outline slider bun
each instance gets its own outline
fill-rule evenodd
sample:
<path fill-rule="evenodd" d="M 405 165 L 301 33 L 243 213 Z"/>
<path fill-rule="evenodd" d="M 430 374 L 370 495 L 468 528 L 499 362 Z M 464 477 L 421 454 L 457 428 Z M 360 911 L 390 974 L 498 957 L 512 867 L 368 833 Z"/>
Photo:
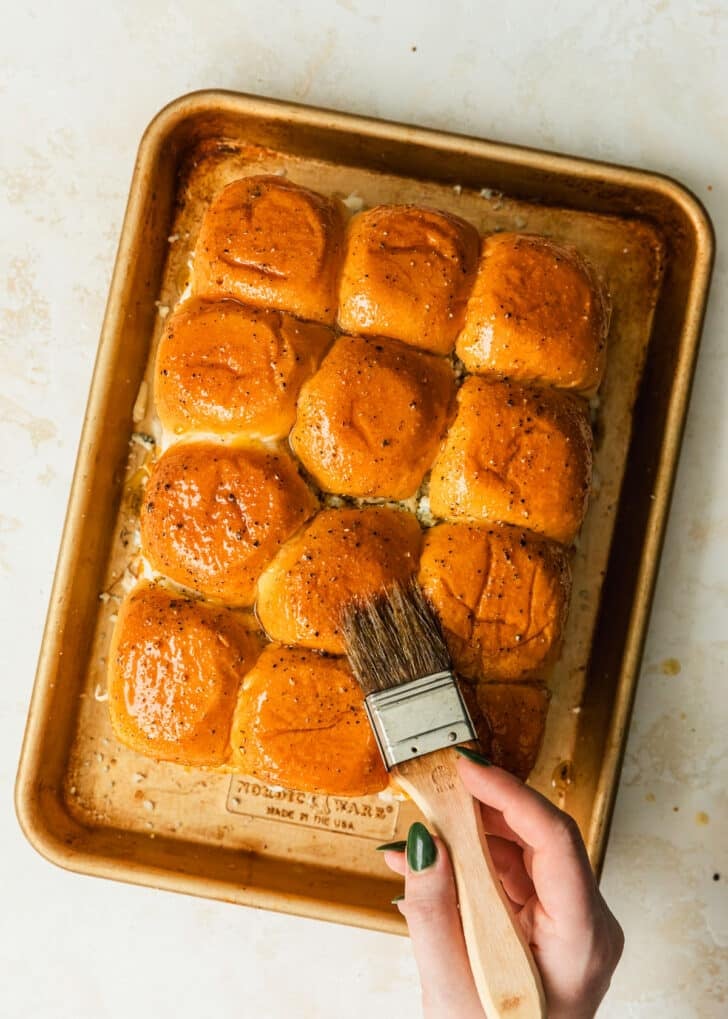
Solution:
<path fill-rule="evenodd" d="M 589 495 L 592 463 L 590 424 L 585 403 L 574 396 L 551 389 L 536 389 L 470 376 L 459 390 L 457 415 L 431 471 L 430 502 L 432 512 L 436 517 L 504 522 L 524 527 L 563 543 L 572 542 L 583 520 Z"/>
<path fill-rule="evenodd" d="M 512 680 L 534 675 L 553 661 L 558 653 L 570 595 L 570 573 L 567 552 L 560 546 L 517 529 L 500 525 L 480 526 L 461 523 L 443 523 L 427 530 L 420 562 L 419 582 L 439 616 L 456 669 L 467 677 L 506 680 Z"/>
<path fill-rule="evenodd" d="M 256 609 L 261 624 L 272 638 L 282 642 L 316 648 L 335 654 L 341 654 L 345 651 L 340 628 L 342 609 L 353 600 L 370 596 L 396 581 L 405 582 L 416 570 L 422 535 L 416 518 L 408 512 L 381 506 L 372 506 L 361 509 L 331 509 L 321 511 L 302 533 L 287 543 L 260 579 Z"/>
<path fill-rule="evenodd" d="M 240 606 L 253 604 L 258 576 L 283 543 L 314 513 L 318 504 L 289 456 L 256 446 L 228 447 L 216 443 L 200 442 L 173 446 L 154 464 L 143 497 L 141 520 L 142 547 L 152 566 L 175 581 L 217 600 Z"/>
<path fill-rule="evenodd" d="M 193 291 L 202 297 L 231 296 L 253 305 L 285 311 L 304 319 L 333 324 L 336 311 L 336 289 L 343 251 L 344 219 L 341 204 L 277 176 L 251 176 L 232 182 L 215 198 L 204 217 L 195 251 L 193 269 Z"/>
<path fill-rule="evenodd" d="M 474 278 L 478 259 L 479 237 L 473 226 L 457 217 L 430 209 L 405 204 L 401 206 L 379 206 L 353 217 L 348 228 L 344 266 L 339 291 L 338 324 L 344 332 L 391 337 L 434 353 L 449 354 L 463 322 L 465 306 Z"/>
<path fill-rule="evenodd" d="M 500 375 L 518 381 L 529 381 L 591 393 L 596 391 L 603 375 L 610 315 L 608 295 L 592 268 L 578 252 L 536 235 L 503 233 L 489 236 L 484 241 L 478 274 L 467 308 L 464 328 L 457 341 L 457 353 L 470 372 Z"/>
<path fill-rule="evenodd" d="M 482 683 L 477 686 L 478 708 L 490 731 L 487 754 L 492 763 L 509 771 L 525 781 L 535 766 L 543 739 L 550 696 L 549 692 L 543 684 L 529 683 Z"/>
<path fill-rule="evenodd" d="M 169 318 L 158 350 L 155 375 L 155 399 L 158 416 L 165 427 L 178 434 L 194 430 L 224 434 L 232 433 L 253 438 L 286 437 L 295 420 L 295 403 L 302 382 L 314 372 L 332 338 L 331 332 L 322 325 L 301 322 L 280 312 L 252 309 L 233 300 L 205 301 L 193 298 L 185 303 Z"/>
<path fill-rule="evenodd" d="M 225 608 L 212 608 L 158 585 L 142 583 L 129 594 L 121 606 L 111 644 L 108 675 L 109 706 L 113 729 L 121 742 L 138 753 L 187 765 L 222 765 L 229 757 L 229 736 L 239 685 L 261 649 L 260 639 L 237 614 Z"/>
<path fill-rule="evenodd" d="M 447 362 L 432 355 L 421 353 L 391 340 L 341 336 L 330 350 L 316 374 L 301 387 L 296 421 L 290 437 L 291 447 L 322 490 L 351 496 L 404 499 L 414 495 L 430 467 L 447 424 L 454 390 L 454 378 Z"/>
<path fill-rule="evenodd" d="M 362 693 L 344 658 L 326 658 L 312 651 L 272 644 L 267 647 L 245 679 L 239 698 L 232 730 L 233 762 L 236 770 L 276 784 L 299 790 L 347 796 L 357 796 L 380 791 L 388 785 L 388 778 L 364 709 Z"/>

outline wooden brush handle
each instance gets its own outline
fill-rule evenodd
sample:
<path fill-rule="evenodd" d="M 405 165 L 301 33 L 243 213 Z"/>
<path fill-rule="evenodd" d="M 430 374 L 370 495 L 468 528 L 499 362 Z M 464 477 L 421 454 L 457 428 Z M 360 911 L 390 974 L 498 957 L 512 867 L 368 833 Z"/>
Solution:
<path fill-rule="evenodd" d="M 545 1000 L 539 973 L 519 924 L 513 916 L 494 867 L 484 834 L 479 803 L 472 798 L 463 785 L 456 770 L 457 753 L 447 748 L 398 765 L 394 771 L 402 788 L 411 797 L 449 849 L 453 865 L 467 950 L 477 989 L 488 1019 L 539 1019 L 546 1016 Z"/>

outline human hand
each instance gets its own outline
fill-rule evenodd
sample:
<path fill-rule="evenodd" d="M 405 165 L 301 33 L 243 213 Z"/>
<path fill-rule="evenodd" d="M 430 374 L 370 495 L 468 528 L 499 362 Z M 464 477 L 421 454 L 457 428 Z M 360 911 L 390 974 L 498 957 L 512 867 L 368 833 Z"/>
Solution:
<path fill-rule="evenodd" d="M 592 1019 L 604 996 L 625 944 L 622 929 L 599 892 L 579 830 L 572 818 L 505 770 L 464 758 L 457 763 L 462 781 L 473 797 L 481 802 L 483 820 L 493 861 L 510 904 L 524 932 L 541 975 L 550 1019 Z M 424 1019 L 482 1019 L 485 1015 L 478 996 L 467 955 L 457 903 L 455 883 L 447 849 L 439 839 L 431 837 L 424 826 L 416 822 L 410 830 L 407 843 L 383 851 L 387 865 L 405 878 L 405 897 L 396 904 L 407 921 L 421 981 Z"/>

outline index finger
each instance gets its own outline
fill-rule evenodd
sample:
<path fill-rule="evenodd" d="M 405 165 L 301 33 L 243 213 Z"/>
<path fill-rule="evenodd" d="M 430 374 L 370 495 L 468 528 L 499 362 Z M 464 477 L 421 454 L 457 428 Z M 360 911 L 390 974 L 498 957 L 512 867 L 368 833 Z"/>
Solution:
<path fill-rule="evenodd" d="M 532 878 L 539 901 L 546 914 L 556 921 L 575 922 L 592 913 L 598 892 L 595 879 L 578 826 L 571 816 L 560 810 L 543 796 L 506 771 L 494 766 L 483 766 L 462 758 L 457 762 L 461 778 L 471 795 L 489 807 L 500 811 L 506 823 L 524 844 L 532 849 Z"/>

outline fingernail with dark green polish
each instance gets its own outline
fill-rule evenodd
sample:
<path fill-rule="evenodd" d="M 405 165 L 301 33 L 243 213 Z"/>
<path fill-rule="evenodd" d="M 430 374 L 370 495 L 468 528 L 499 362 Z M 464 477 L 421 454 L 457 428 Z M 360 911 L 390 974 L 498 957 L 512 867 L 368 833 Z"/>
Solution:
<path fill-rule="evenodd" d="M 400 840 L 376 846 L 376 851 L 381 852 L 387 851 L 404 852 L 406 848 L 407 844 L 406 840 Z"/>
<path fill-rule="evenodd" d="M 434 864 L 437 857 L 437 849 L 430 833 L 422 823 L 416 821 L 409 829 L 406 852 L 408 866 L 412 871 L 421 872 Z"/>
<path fill-rule="evenodd" d="M 456 746 L 454 748 L 456 752 L 477 764 L 484 766 L 491 766 L 492 762 L 483 755 L 476 751 L 464 746 Z"/>
<path fill-rule="evenodd" d="M 394 897 L 391 901 L 392 904 L 396 904 L 404 900 L 405 897 L 403 893 L 399 895 Z"/>

